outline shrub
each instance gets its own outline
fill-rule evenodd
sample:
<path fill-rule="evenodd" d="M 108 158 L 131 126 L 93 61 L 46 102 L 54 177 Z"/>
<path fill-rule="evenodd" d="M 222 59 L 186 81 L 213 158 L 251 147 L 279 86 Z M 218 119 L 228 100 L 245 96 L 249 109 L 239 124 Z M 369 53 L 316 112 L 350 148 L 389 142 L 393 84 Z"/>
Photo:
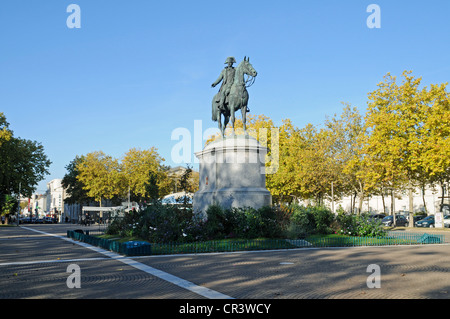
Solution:
<path fill-rule="evenodd" d="M 287 229 L 288 234 L 291 238 L 296 235 L 301 237 L 310 234 L 316 233 L 323 234 L 327 234 L 332 232 L 331 227 L 334 220 L 334 214 L 328 209 L 324 207 L 318 206 L 307 206 L 307 207 L 294 204 L 290 207 L 292 210 L 291 222 Z"/>
<path fill-rule="evenodd" d="M 381 220 L 377 219 L 369 218 L 369 214 L 363 214 L 361 215 L 356 217 L 356 227 L 355 231 L 358 236 L 371 237 L 380 237 L 386 235 L 386 231 L 383 226 L 381 222 Z"/>
<path fill-rule="evenodd" d="M 229 238 L 279 238 L 283 237 L 292 239 L 305 237 L 312 234 L 328 234 L 334 231 L 339 234 L 374 237 L 384 235 L 385 231 L 380 221 L 371 219 L 366 215 L 347 214 L 340 208 L 336 217 L 330 210 L 324 207 L 293 205 L 285 207 L 263 207 L 259 209 L 245 208 L 224 209 L 218 205 L 211 205 L 206 212 L 206 216 L 193 214 L 192 210 L 174 205 L 162 205 L 161 202 L 156 201 L 140 212 L 125 213 L 123 217 L 114 219 L 108 228 L 106 233 L 122 236 L 129 236 L 138 237 L 151 242 L 188 242 Z"/>
<path fill-rule="evenodd" d="M 221 238 L 225 236 L 227 231 L 226 228 L 226 219 L 225 212 L 220 205 L 212 205 L 207 208 L 206 215 L 206 220 L 204 224 L 204 234 L 208 240 L 209 239 Z"/>
<path fill-rule="evenodd" d="M 133 210 L 129 212 L 125 212 L 123 217 L 115 217 L 106 231 L 107 234 L 117 235 L 126 237 L 137 236 L 139 235 L 140 226 L 139 225 L 140 221 L 140 217 L 141 217 L 139 213 Z"/>
<path fill-rule="evenodd" d="M 206 210 L 207 216 L 204 232 L 208 239 L 221 238 L 231 238 L 235 237 L 244 238 L 258 238 L 262 237 L 269 238 L 273 238 L 281 235 L 281 228 L 278 223 L 278 219 L 277 210 L 271 207 L 263 207 L 259 209 L 254 209 L 249 207 L 243 208 L 224 209 L 217 205 L 212 205 Z"/>
<path fill-rule="evenodd" d="M 315 223 L 316 231 L 317 232 L 321 234 L 328 234 L 332 232 L 331 228 L 332 222 L 333 222 L 335 217 L 333 213 L 328 209 L 324 207 L 313 207 L 312 210 L 312 215 L 313 213 Z"/>
<path fill-rule="evenodd" d="M 354 234 L 356 227 L 356 215 L 352 214 L 348 214 L 343 211 L 340 211 L 336 217 L 336 219 L 338 226 L 336 230 L 339 234 L 351 235 Z"/>
<path fill-rule="evenodd" d="M 291 218 L 291 224 L 290 228 L 296 228 L 298 233 L 306 233 L 304 234 L 314 233 L 315 229 L 315 225 L 314 216 L 311 211 L 306 207 L 298 205 L 292 205 L 291 209 L 293 210 Z"/>
<path fill-rule="evenodd" d="M 339 226 L 336 230 L 337 233 L 347 235 L 369 237 L 380 237 L 386 235 L 386 231 L 383 226 L 380 220 L 376 219 L 370 218 L 368 214 L 354 215 L 356 214 L 347 214 L 343 212 L 339 212 L 337 216 L 336 220 Z"/>
<path fill-rule="evenodd" d="M 294 223 L 290 223 L 287 227 L 284 232 L 284 236 L 289 239 L 302 239 L 306 238 L 309 234 L 310 233 L 305 232 L 305 230 L 299 226 Z"/>
<path fill-rule="evenodd" d="M 189 209 L 181 208 L 176 205 L 163 205 L 159 202 L 155 202 L 143 211 L 142 222 L 143 227 L 141 233 L 143 237 L 152 242 L 183 242 L 187 240 L 188 235 L 185 231 L 191 227 L 196 222 L 193 218 L 193 212 Z"/>
<path fill-rule="evenodd" d="M 282 215 L 280 210 L 275 207 L 266 206 L 257 210 L 256 214 L 257 213 L 262 221 L 262 226 L 260 230 L 261 232 L 260 237 L 274 238 L 278 238 L 282 235 L 283 231 L 283 225 L 284 219 L 283 221 L 284 216 Z"/>

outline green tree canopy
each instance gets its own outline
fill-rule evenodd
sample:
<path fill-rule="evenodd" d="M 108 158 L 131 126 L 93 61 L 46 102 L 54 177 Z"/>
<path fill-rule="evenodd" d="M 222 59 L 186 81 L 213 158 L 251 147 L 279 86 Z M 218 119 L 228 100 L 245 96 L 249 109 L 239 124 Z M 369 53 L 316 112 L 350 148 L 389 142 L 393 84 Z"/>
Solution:
<path fill-rule="evenodd" d="M 51 163 L 44 152 L 44 148 L 39 142 L 12 137 L 8 141 L 4 142 L 0 148 L 0 193 L 5 194 L 19 194 L 20 187 L 20 193 L 26 196 L 30 196 L 35 191 L 38 184 L 49 173 L 48 169 Z"/>

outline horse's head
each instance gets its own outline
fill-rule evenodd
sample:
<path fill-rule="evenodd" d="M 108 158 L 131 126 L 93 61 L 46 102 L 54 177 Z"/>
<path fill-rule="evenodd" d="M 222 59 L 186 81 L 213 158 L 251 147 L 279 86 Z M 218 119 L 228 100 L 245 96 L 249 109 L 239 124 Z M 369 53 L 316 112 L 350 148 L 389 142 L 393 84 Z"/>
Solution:
<path fill-rule="evenodd" d="M 253 77 L 255 77 L 257 76 L 257 72 L 256 71 L 250 63 L 249 60 L 249 58 L 245 57 L 244 56 L 244 61 L 241 62 L 242 69 L 244 73 L 245 74 L 249 75 Z"/>

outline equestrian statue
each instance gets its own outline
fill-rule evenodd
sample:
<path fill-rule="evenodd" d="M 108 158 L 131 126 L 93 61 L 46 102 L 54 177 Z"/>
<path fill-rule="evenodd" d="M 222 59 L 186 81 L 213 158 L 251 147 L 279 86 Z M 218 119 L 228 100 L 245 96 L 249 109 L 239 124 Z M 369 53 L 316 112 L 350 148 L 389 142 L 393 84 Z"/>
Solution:
<path fill-rule="evenodd" d="M 212 120 L 218 122 L 219 129 L 223 138 L 225 135 L 225 129 L 230 120 L 231 120 L 233 132 L 234 134 L 235 114 L 236 111 L 241 110 L 244 132 L 246 132 L 246 114 L 250 111 L 247 106 L 249 97 L 247 87 L 250 87 L 254 82 L 257 73 L 249 61 L 249 58 L 245 57 L 243 61 L 234 69 L 233 64 L 237 62 L 234 57 L 228 57 L 225 62 L 227 65 L 222 71 L 219 77 L 212 85 L 213 88 L 222 82 L 219 92 L 215 95 L 212 101 Z M 222 116 L 224 117 L 223 122 L 222 121 Z"/>

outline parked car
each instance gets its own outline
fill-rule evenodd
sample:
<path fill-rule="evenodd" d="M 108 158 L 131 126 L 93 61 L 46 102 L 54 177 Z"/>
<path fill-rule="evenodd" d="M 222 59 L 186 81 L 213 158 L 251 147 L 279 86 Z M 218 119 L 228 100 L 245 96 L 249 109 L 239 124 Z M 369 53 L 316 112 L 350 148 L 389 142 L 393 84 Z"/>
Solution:
<path fill-rule="evenodd" d="M 39 224 L 43 224 L 44 222 L 45 221 L 41 218 L 36 218 L 34 222 L 34 223 Z"/>
<path fill-rule="evenodd" d="M 450 226 L 450 215 L 446 215 L 445 217 L 444 215 L 444 227 L 445 227 L 449 228 Z"/>
<path fill-rule="evenodd" d="M 370 215 L 369 218 L 369 219 L 376 220 L 381 220 L 387 216 L 383 214 L 372 214 L 374 215 Z"/>
<path fill-rule="evenodd" d="M 404 216 L 408 221 L 410 214 L 410 212 L 408 211 L 401 210 L 403 211 L 398 211 L 396 214 L 396 215 L 400 215 Z"/>
<path fill-rule="evenodd" d="M 414 225 L 417 221 L 424 219 L 424 218 L 428 216 L 426 215 L 417 215 L 413 216 Z"/>
<path fill-rule="evenodd" d="M 44 217 L 44 223 L 48 224 L 52 223 L 56 223 L 56 218 L 50 217 Z"/>
<path fill-rule="evenodd" d="M 408 225 L 408 221 L 406 219 L 403 215 L 396 215 L 396 226 L 406 226 Z M 384 217 L 382 220 L 382 222 L 385 226 L 389 227 L 393 226 L 393 222 L 394 220 L 392 215 L 391 215 Z"/>
<path fill-rule="evenodd" d="M 25 223 L 23 224 L 27 223 L 31 223 L 31 218 L 29 217 L 22 217 L 24 218 L 20 218 L 19 221 L 20 224 Z"/>
<path fill-rule="evenodd" d="M 416 227 L 426 227 L 433 228 L 435 225 L 435 220 L 433 215 L 430 215 L 420 220 L 415 223 Z"/>

